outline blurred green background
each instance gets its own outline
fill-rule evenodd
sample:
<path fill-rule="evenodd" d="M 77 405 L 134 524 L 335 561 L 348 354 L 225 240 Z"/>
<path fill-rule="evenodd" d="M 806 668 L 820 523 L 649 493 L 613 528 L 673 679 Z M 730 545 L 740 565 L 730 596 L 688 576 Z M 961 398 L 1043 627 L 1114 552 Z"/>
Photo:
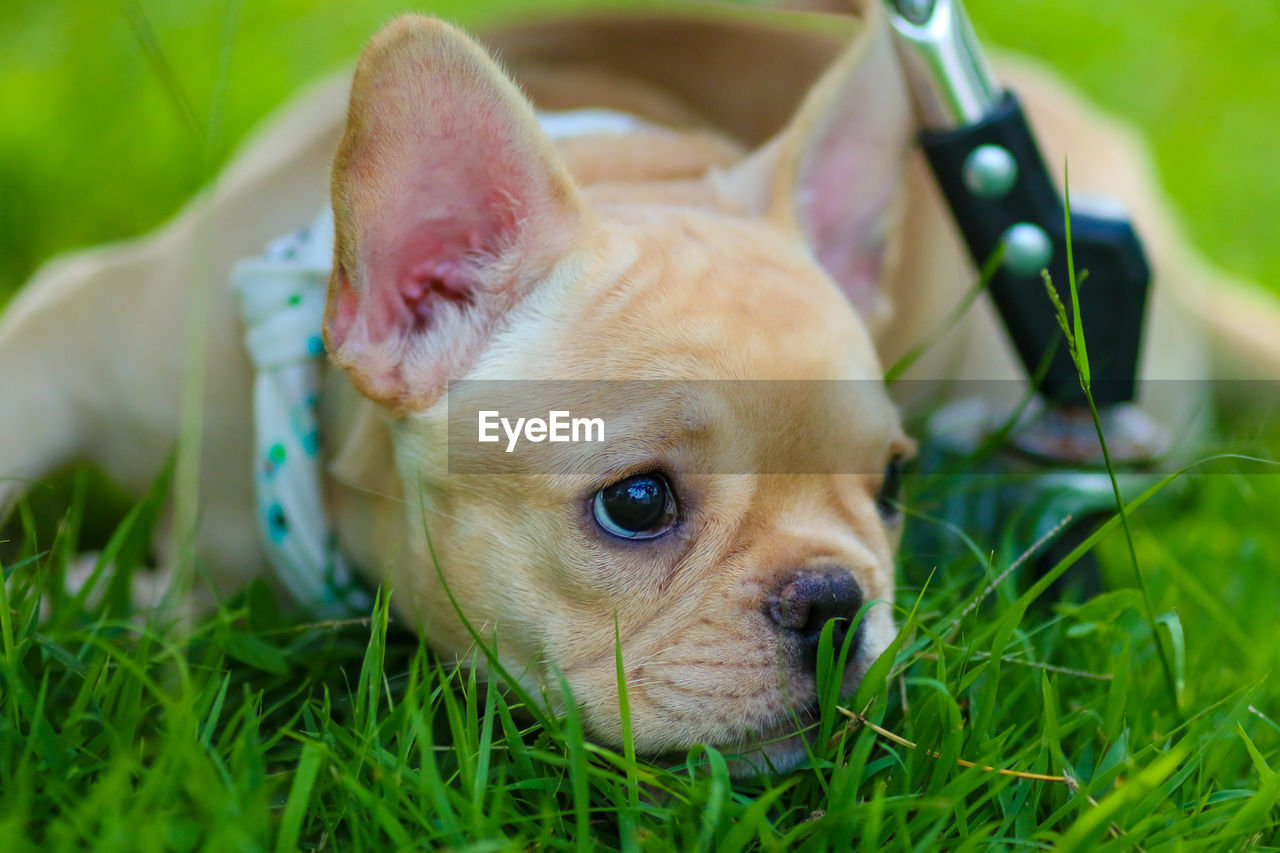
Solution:
<path fill-rule="evenodd" d="M 64 249 L 138 234 L 162 221 L 213 175 L 252 124 L 305 83 L 353 57 L 376 28 L 397 12 L 424 9 L 471 25 L 504 13 L 601 4 L 569 0 L 434 0 L 416 5 L 400 0 L 5 0 L 0 6 L 0 183 L 0 300 L 13 291 L 41 261 Z M 969 0 L 979 31 L 992 42 L 1043 57 L 1108 110 L 1131 118 L 1151 142 L 1164 181 L 1195 241 L 1222 266 L 1280 290 L 1280 253 L 1275 234 L 1280 215 L 1280 7 L 1272 0 L 1240 0 L 1224 5 L 1192 0 Z"/>

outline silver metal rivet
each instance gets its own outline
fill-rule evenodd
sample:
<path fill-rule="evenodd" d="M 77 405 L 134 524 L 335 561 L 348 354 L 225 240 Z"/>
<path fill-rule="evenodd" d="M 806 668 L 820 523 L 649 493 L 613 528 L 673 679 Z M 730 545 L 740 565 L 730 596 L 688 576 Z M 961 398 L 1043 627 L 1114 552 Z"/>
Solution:
<path fill-rule="evenodd" d="M 922 25 L 928 21 L 932 15 L 936 4 L 936 0 L 895 0 L 895 4 L 899 14 L 913 24 Z"/>
<path fill-rule="evenodd" d="M 976 196 L 989 199 L 998 198 L 1006 194 L 1016 183 L 1018 172 L 1016 160 L 1008 150 L 996 144 L 985 144 L 974 149 L 965 159 L 962 172 L 963 181 L 968 190 Z"/>
<path fill-rule="evenodd" d="M 1026 222 L 1013 225 L 1005 233 L 1002 238 L 1005 249 L 1003 264 L 1012 273 L 1019 276 L 1032 276 L 1046 268 L 1052 256 L 1053 248 L 1052 241 L 1048 234 L 1039 226 Z"/>

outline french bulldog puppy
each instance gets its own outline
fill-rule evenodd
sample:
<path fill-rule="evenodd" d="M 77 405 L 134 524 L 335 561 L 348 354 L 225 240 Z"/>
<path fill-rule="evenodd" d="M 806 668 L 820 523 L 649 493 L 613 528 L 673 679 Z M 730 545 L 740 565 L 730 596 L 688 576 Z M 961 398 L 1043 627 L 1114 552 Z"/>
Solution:
<path fill-rule="evenodd" d="M 184 388 L 202 387 L 198 556 L 221 593 L 270 572 L 257 539 L 251 367 L 228 281 L 233 264 L 332 205 L 334 244 L 322 331 L 328 358 L 318 407 L 325 507 L 346 560 L 393 590 L 392 609 L 448 658 L 470 656 L 475 632 L 495 641 L 505 668 L 561 700 L 562 676 L 593 738 L 621 743 L 614 635 L 620 638 L 637 749 L 662 756 L 702 742 L 786 769 L 805 755 L 795 724 L 814 718 L 819 633 L 833 619 L 836 647 L 849 647 L 843 687 L 850 692 L 893 638 L 894 553 L 900 530 L 896 465 L 913 450 L 882 380 L 884 366 L 931 334 L 973 279 L 950 224 L 912 151 L 916 121 L 877 2 L 866 3 L 854 30 L 829 17 L 816 29 L 770 16 L 585 17 L 500 31 L 490 38 L 516 79 L 464 33 L 428 17 L 401 17 L 372 39 L 354 72 L 310 91 L 259 134 L 212 188 L 154 236 L 52 262 L 12 303 L 0 328 L 0 473 L 33 479 L 72 459 L 90 459 L 127 487 L 146 489 L 182 430 Z M 575 444 L 564 468 L 464 472 L 470 453 L 450 424 L 449 383 L 453 380 L 600 380 L 610 407 L 631 413 L 611 442 Z M 1051 152 L 1072 151 L 1072 175 L 1127 196 L 1163 279 L 1215 279 L 1168 222 L 1131 142 L 1050 81 L 1029 70 L 1015 81 Z M 915 370 L 923 378 L 1014 378 L 1018 372 L 987 307 L 947 332 Z M 1195 293 L 1175 281 L 1176 299 L 1157 296 L 1153 333 L 1145 364 L 1180 379 L 1205 373 L 1204 318 L 1181 308 Z M 625 127 L 552 139 L 544 111 L 602 107 L 636 119 Z M 0 482 L 0 510 L 19 495 L 21 481 Z M 1262 349 L 1276 343 L 1256 315 L 1249 321 Z M 737 380 L 766 380 L 749 396 L 731 393 Z M 651 396 L 635 391 L 640 381 L 661 380 Z M 705 389 L 693 403 L 672 388 Z"/>

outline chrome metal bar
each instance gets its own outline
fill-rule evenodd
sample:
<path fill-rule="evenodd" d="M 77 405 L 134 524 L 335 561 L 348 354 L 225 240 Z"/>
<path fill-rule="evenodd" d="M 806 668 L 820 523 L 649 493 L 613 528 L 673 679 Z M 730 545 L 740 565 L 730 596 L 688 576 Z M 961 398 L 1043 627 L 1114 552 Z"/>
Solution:
<path fill-rule="evenodd" d="M 886 0 L 896 47 L 925 128 L 936 131 L 974 124 L 988 116 L 1000 99 L 1002 91 L 982 51 L 960 0 Z"/>

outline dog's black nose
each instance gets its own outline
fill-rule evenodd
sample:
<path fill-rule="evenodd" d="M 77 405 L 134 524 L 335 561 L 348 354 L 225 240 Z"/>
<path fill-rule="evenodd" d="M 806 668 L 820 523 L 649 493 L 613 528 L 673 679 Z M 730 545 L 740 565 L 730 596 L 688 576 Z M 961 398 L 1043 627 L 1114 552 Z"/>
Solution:
<path fill-rule="evenodd" d="M 853 621 L 863 604 L 862 590 L 847 570 L 832 568 L 801 571 L 765 601 L 765 614 L 782 635 L 796 640 L 808 666 L 812 669 L 815 665 L 820 636 L 825 624 L 833 620 L 833 648 L 838 657 Z M 855 635 L 850 644 L 850 660 L 858 645 L 861 637 Z M 861 635 L 861 623 L 856 633 Z"/>

